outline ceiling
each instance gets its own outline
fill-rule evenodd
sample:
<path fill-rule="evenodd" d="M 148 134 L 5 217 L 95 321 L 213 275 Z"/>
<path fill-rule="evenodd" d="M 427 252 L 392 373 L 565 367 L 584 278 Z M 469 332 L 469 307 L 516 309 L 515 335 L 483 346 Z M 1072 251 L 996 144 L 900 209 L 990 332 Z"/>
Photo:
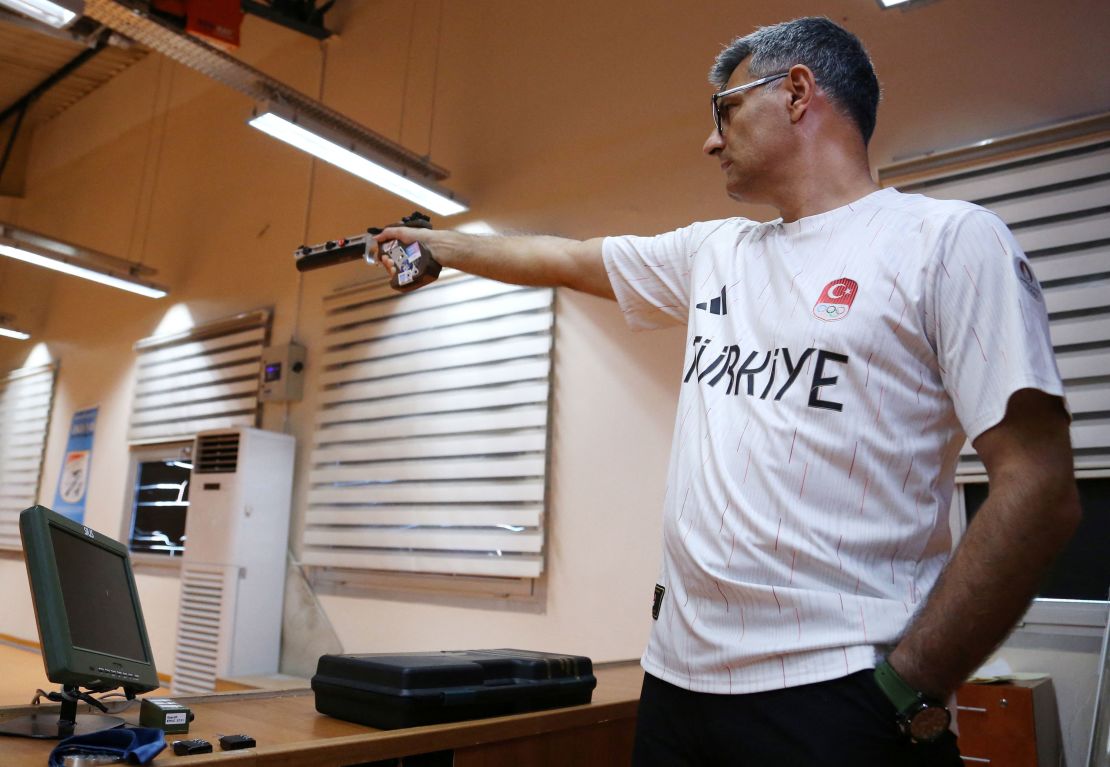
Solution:
<path fill-rule="evenodd" d="M 256 17 L 247 17 L 235 58 L 314 95 L 338 112 L 427 154 L 452 172 L 448 186 L 477 204 L 494 225 L 575 236 L 614 231 L 654 232 L 699 218 L 738 215 L 737 206 L 720 191 L 719 169 L 699 155 L 709 124 L 707 68 L 721 44 L 760 25 L 815 13 L 825 14 L 859 35 L 872 55 L 884 92 L 870 158 L 877 166 L 1110 110 L 1109 1 L 1098 0 L 921 0 L 905 10 L 880 11 L 876 0 L 571 0 L 523 4 L 510 0 L 340 0 L 328 15 L 328 27 L 339 33 L 325 44 Z M 151 93 L 109 89 L 80 101 L 148 54 L 149 48 L 109 46 L 41 99 L 27 119 L 10 165 L 13 169 L 45 120 L 81 152 L 95 153 L 126 98 L 151 100 Z M 154 211 L 153 179 L 172 179 L 136 161 L 134 185 L 120 191 L 110 216 L 84 203 L 97 184 L 83 177 L 70 190 L 52 186 L 23 200 L 0 197 L 0 211 L 18 211 L 32 229 L 34 206 L 49 208 L 59 196 L 74 203 L 74 213 L 49 232 L 121 257 L 146 256 L 143 233 Z M 223 110 L 209 120 L 151 124 L 145 136 L 169 136 L 164 162 L 181 164 L 200 148 L 219 157 L 224 137 L 250 153 L 249 161 L 268 164 L 285 150 L 239 141 L 250 102 L 194 76 L 176 85 L 190 99 L 205 87 L 204 104 Z M 88 45 L 0 14 L 0 113 Z M 307 216 L 324 240 L 328 226 L 363 220 L 368 205 L 394 205 L 341 175 L 324 173 L 308 193 L 326 201 Z M 0 265 L 0 306 L 34 329 L 49 312 L 40 298 L 55 279 L 15 262 Z M 190 216 L 209 216 L 238 235 L 245 226 L 214 198 L 189 198 Z M 262 221 L 247 238 L 261 243 L 270 227 L 269 208 L 293 203 L 282 199 L 234 212 L 243 221 Z M 67 157 L 35 156 L 31 179 L 64 177 L 69 148 L 50 143 Z M 155 251 L 149 262 L 163 273 L 178 274 L 182 262 Z M 0 194 L 19 195 L 21 178 L 10 169 L 3 176 Z M 248 174 L 228 174 L 229 196 L 251 188 Z M 177 115 L 192 118 L 202 107 L 198 97 Z M 187 267 L 204 275 L 208 264 L 198 255 Z M 98 120 L 95 136 L 82 121 L 89 114 Z M 583 205 L 583 178 L 596 201 Z M 87 8 L 117 3 L 121 0 L 86 0 Z M 436 78 L 435 50 L 442 51 L 443 67 Z M 0 152 L 12 122 L 0 126 Z M 164 189 L 156 205 L 171 207 Z M 775 214 L 740 208 L 740 215 Z M 95 23 L 80 40 L 96 36 Z M 382 28 L 397 32 L 382 40 Z"/>
<path fill-rule="evenodd" d="M 0 9 L 0 114 L 6 112 L 82 53 L 91 50 L 99 36 L 107 33 L 99 24 L 83 22 L 72 31 L 56 32 Z M 51 119 L 147 55 L 148 51 L 117 36 L 110 36 L 110 43 L 44 92 L 30 105 L 24 117 L 8 165 L 0 182 L 0 194 L 18 194 L 22 186 L 22 168 L 31 135 L 37 126 Z M 0 154 L 7 146 L 17 117 L 13 113 L 0 126 Z"/>
<path fill-rule="evenodd" d="M 1110 105 L 1106 76 L 1110 60 L 1105 40 L 1110 28 L 1110 4 L 1104 0 L 1061 0 L 1046 5 L 1038 0 L 919 0 L 905 8 L 882 11 L 875 0 L 706 0 L 679 8 L 660 0 L 608 0 L 589 13 L 606 47 L 607 62 L 642 61 L 646 54 L 674 61 L 673 70 L 688 82 L 687 60 L 703 65 L 710 33 L 719 46 L 735 33 L 786 18 L 818 13 L 846 25 L 866 42 L 884 87 L 884 100 L 871 156 L 877 165 L 1069 119 L 1106 112 Z M 76 33 L 52 32 L 0 9 L 0 114 L 89 46 L 103 28 L 88 15 L 76 25 Z M 148 49 L 116 33 L 108 46 L 44 94 L 27 114 L 7 170 L 0 180 L 0 194 L 19 195 L 22 188 L 22 166 L 35 127 L 52 118 L 150 53 Z M 549 3 L 514 10 L 503 26 L 510 37 L 518 16 L 552 18 L 579 13 L 581 4 L 572 0 L 557 12 Z M 358 2 L 340 0 L 328 15 L 327 26 L 344 36 L 346 22 L 366 9 Z M 476 3 L 474 24 L 489 24 L 485 17 L 499 3 Z M 5 147 L 15 120 L 0 123 L 0 153 Z M 414 10 L 437 12 L 433 0 L 412 0 Z M 89 7 L 118 5 L 116 1 L 96 0 Z M 565 38 L 557 26 L 550 30 L 553 41 Z M 548 63 L 537 61 L 530 64 L 539 74 Z M 568 19 L 567 38 L 580 26 Z M 377 12 L 385 13 L 392 4 L 379 3 Z"/>
<path fill-rule="evenodd" d="M 84 50 L 90 47 L 92 40 L 77 39 L 67 34 L 52 35 L 42 32 L 41 28 L 22 23 L 10 14 L 0 12 L 0 111 L 6 109 Z M 145 49 L 133 46 L 125 48 L 113 46 L 104 50 L 69 77 L 65 78 L 41 97 L 35 107 L 34 116 L 38 121 L 49 119 L 147 54 Z"/>
<path fill-rule="evenodd" d="M 0 123 L 0 156 L 15 133 L 13 158 L 0 162 L 0 194 L 20 196 L 29 143 L 34 130 L 153 51 L 251 97 L 257 103 L 273 99 L 334 129 L 343 136 L 369 146 L 407 172 L 438 181 L 448 174 L 425 158 L 376 133 L 223 50 L 184 32 L 174 19 L 150 12 L 145 3 L 131 0 L 86 0 L 84 16 L 65 30 L 53 30 L 0 9 Z M 267 19 L 317 38 L 306 24 L 285 16 L 261 2 Z M 237 0 L 223 0 L 238 10 Z"/>

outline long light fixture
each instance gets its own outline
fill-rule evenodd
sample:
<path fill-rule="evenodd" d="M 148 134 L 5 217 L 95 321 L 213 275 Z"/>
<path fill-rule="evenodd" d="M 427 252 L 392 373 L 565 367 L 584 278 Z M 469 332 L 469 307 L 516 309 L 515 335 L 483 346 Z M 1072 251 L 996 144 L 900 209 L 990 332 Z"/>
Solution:
<path fill-rule="evenodd" d="M 84 0 L 0 0 L 0 5 L 11 9 L 18 13 L 55 28 L 63 28 L 71 23 L 84 12 Z"/>
<path fill-rule="evenodd" d="M 289 144 L 439 215 L 448 216 L 467 211 L 468 207 L 448 191 L 438 187 L 431 179 L 414 179 L 407 170 L 392 162 L 370 147 L 361 145 L 354 140 L 294 109 L 275 102 L 269 102 L 257 108 L 249 124 L 273 137 Z"/>
<path fill-rule="evenodd" d="M 167 289 L 143 279 L 140 275 L 153 274 L 155 270 L 145 266 L 64 242 L 42 234 L 0 223 L 0 255 L 148 297 L 158 299 L 168 294 Z"/>
<path fill-rule="evenodd" d="M 17 340 L 29 340 L 30 334 L 11 326 L 12 316 L 5 314 L 0 314 L 0 337 L 5 337 Z"/>
<path fill-rule="evenodd" d="M 174 28 L 153 14 L 144 12 L 130 0 L 86 0 L 85 16 L 182 64 L 248 96 L 259 106 L 250 125 L 416 203 L 423 209 L 441 216 L 448 216 L 467 210 L 467 204 L 439 185 L 449 174 L 430 160 L 371 130 L 322 103 L 234 57 Z"/>

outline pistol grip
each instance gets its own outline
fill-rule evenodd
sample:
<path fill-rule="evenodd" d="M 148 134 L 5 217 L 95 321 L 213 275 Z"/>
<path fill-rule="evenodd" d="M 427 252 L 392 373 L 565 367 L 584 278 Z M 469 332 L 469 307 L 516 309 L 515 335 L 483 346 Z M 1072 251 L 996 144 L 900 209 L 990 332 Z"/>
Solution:
<path fill-rule="evenodd" d="M 423 244 L 416 242 L 403 246 L 395 240 L 384 252 L 390 257 L 396 268 L 396 272 L 391 279 L 390 284 L 396 291 L 407 292 L 419 288 L 436 280 L 441 270 L 441 266 Z"/>

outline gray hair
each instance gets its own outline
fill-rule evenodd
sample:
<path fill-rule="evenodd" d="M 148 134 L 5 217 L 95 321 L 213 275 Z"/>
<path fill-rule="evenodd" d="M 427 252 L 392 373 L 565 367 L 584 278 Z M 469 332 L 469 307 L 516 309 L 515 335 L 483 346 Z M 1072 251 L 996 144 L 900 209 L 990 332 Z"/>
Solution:
<path fill-rule="evenodd" d="M 737 38 L 722 50 L 710 71 L 709 80 L 717 88 L 723 88 L 737 67 L 750 56 L 748 67 L 752 75 L 756 78 L 788 70 L 792 65 L 803 64 L 813 72 L 817 83 L 835 105 L 857 124 L 866 146 L 874 131 L 880 92 L 880 87 L 869 57 L 859 39 L 827 18 L 808 17 L 759 28 L 749 35 Z"/>

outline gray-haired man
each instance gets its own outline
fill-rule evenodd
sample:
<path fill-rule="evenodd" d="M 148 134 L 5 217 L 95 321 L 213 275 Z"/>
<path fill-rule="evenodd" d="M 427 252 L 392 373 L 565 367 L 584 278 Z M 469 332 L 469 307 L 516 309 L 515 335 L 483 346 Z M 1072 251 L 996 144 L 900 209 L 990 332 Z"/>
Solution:
<path fill-rule="evenodd" d="M 1000 220 L 977 206 L 879 190 L 871 177 L 866 147 L 874 127 L 880 87 L 860 41 L 827 19 L 806 18 L 761 29 L 728 45 L 712 70 L 714 124 L 703 150 L 719 162 L 730 198 L 776 206 L 782 218 L 764 223 L 738 218 L 698 223 L 655 237 L 612 237 L 581 242 L 551 237 L 474 238 L 451 232 L 389 229 L 378 238 L 425 242 L 444 265 L 516 284 L 565 286 L 617 300 L 633 329 L 686 323 L 687 345 L 664 508 L 664 556 L 655 597 L 635 756 L 638 765 L 960 765 L 944 702 L 1020 618 L 1048 564 L 1070 536 L 1079 519 L 1062 385 L 1055 367 L 1042 297 L 1019 247 Z M 967 434 L 990 475 L 990 494 L 949 563 L 948 516 L 956 459 Z"/>

